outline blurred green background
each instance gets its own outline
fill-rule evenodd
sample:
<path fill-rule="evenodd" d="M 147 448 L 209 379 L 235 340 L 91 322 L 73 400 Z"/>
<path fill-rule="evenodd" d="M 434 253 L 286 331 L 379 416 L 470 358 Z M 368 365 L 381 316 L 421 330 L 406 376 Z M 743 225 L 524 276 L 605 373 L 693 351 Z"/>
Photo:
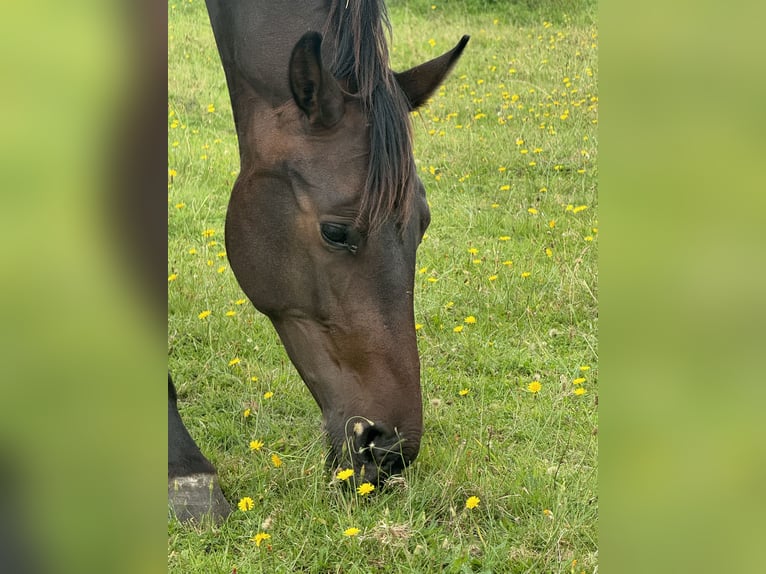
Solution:
<path fill-rule="evenodd" d="M 760 572 L 760 542 L 764 536 L 760 490 L 766 471 L 761 413 L 765 392 L 759 370 L 763 348 L 765 273 L 763 253 L 764 186 L 759 172 L 765 144 L 756 127 L 764 124 L 763 48 L 757 46 L 764 6 L 714 3 L 603 3 L 600 10 L 601 54 L 600 182 L 601 218 L 600 286 L 602 413 L 600 471 L 602 564 L 605 571 L 728 572 Z"/>

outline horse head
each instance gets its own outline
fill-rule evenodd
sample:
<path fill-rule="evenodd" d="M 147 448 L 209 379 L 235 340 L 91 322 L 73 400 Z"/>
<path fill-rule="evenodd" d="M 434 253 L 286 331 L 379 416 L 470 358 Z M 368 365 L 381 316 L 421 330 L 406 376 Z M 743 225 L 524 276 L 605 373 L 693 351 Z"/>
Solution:
<path fill-rule="evenodd" d="M 388 70 L 387 86 L 374 86 L 382 95 L 364 100 L 352 78 L 336 78 L 323 62 L 322 36 L 312 31 L 302 36 L 292 49 L 286 74 L 292 98 L 277 106 L 240 93 L 239 101 L 250 101 L 248 112 L 238 111 L 242 168 L 231 195 L 226 222 L 226 248 L 234 275 L 256 308 L 270 318 L 287 352 L 322 411 L 324 427 L 330 439 L 333 464 L 353 466 L 357 482 L 380 483 L 412 462 L 418 454 L 423 430 L 419 360 L 414 321 L 413 298 L 416 250 L 431 219 L 424 188 L 414 168 L 408 112 L 423 104 L 447 75 L 467 43 L 467 36 L 449 53 L 398 75 Z M 402 177 L 385 178 L 391 163 L 397 163 Z M 370 173 L 383 174 L 375 190 L 371 190 Z M 398 158 L 381 152 L 384 146 L 400 152 Z"/>

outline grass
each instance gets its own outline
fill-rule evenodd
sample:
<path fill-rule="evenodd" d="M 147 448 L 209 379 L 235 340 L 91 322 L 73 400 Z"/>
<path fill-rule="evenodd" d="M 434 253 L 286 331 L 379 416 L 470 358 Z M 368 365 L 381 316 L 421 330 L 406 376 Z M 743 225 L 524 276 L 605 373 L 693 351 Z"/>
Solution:
<path fill-rule="evenodd" d="M 169 364 L 178 386 L 182 417 L 205 453 L 218 468 L 225 494 L 234 503 L 247 495 L 256 502 L 253 511 L 236 511 L 224 525 L 194 527 L 168 521 L 169 572 L 185 573 L 278 572 L 594 572 L 598 570 L 596 466 L 598 417 L 597 312 L 597 35 L 590 2 L 583 2 L 576 13 L 545 13 L 531 4 L 473 3 L 391 3 L 394 69 L 403 69 L 444 52 L 466 32 L 473 37 L 455 71 L 430 104 L 414 116 L 416 161 L 431 200 L 432 224 L 418 254 L 415 301 L 421 359 L 426 432 L 419 457 L 400 482 L 369 497 L 346 492 L 325 473 L 319 410 L 288 360 L 269 322 L 243 300 L 223 253 L 223 223 L 229 192 L 238 168 L 238 155 L 225 84 L 202 1 L 194 0 L 169 4 L 168 231 Z M 261 531 L 271 535 L 258 546 L 250 538 Z M 481 498 L 476 509 L 465 508 L 470 495 Z M 263 441 L 261 450 L 250 451 L 250 440 Z M 343 536 L 351 526 L 361 531 L 354 537 Z M 528 390 L 532 381 L 540 381 L 539 393 Z M 284 462 L 278 469 L 271 461 L 274 453 Z"/>

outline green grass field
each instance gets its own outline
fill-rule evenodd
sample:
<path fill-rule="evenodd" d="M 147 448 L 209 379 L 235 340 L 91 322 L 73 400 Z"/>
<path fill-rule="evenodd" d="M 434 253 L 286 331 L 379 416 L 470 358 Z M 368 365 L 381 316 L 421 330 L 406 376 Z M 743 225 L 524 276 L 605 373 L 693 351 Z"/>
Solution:
<path fill-rule="evenodd" d="M 223 224 L 229 193 L 238 169 L 238 155 L 227 91 L 202 0 L 169 3 L 168 170 L 168 306 L 169 367 L 178 386 L 181 415 L 203 451 L 218 468 L 225 495 L 235 504 L 245 496 L 254 499 L 253 510 L 237 511 L 222 525 L 193 527 L 170 520 L 167 533 L 170 573 L 330 572 L 401 572 L 592 573 L 598 570 L 597 432 L 598 428 L 597 269 L 598 222 L 597 199 L 598 36 L 592 2 L 554 2 L 538 8 L 534 2 L 392 2 L 390 8 L 393 26 L 392 62 L 398 71 L 445 52 L 467 33 L 472 37 L 458 66 L 433 101 L 414 116 L 416 162 L 429 195 L 433 222 L 418 253 L 415 310 L 421 358 L 426 432 L 418 459 L 401 480 L 374 495 L 362 496 L 343 489 L 325 472 L 319 410 L 286 356 L 268 320 L 246 303 L 227 264 L 223 243 Z M 481 499 L 474 509 L 465 506 L 471 496 Z M 259 450 L 250 450 L 254 439 L 264 444 Z M 268 534 L 258 545 L 252 537 Z"/>

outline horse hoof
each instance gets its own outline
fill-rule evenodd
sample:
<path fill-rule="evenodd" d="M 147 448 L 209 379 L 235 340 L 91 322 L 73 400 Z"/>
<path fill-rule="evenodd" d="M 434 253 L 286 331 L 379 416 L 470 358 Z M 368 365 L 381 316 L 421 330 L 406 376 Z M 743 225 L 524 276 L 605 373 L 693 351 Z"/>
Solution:
<path fill-rule="evenodd" d="M 221 490 L 217 475 L 213 474 L 195 474 L 187 476 L 173 477 L 168 478 L 168 499 L 170 508 L 174 516 L 181 522 L 194 521 L 201 524 L 206 519 L 218 524 L 230 514 L 231 509 Z"/>

